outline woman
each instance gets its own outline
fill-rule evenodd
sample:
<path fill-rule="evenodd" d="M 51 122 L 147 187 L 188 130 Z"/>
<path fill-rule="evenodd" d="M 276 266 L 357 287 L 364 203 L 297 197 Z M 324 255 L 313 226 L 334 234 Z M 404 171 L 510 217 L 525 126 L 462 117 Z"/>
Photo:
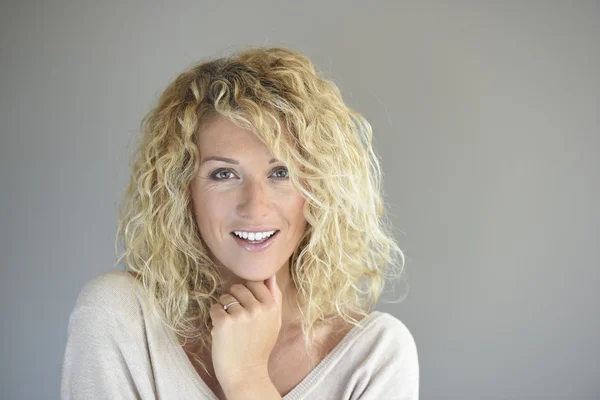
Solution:
<path fill-rule="evenodd" d="M 142 135 L 125 199 L 121 208 L 118 233 L 125 249 L 117 261 L 125 260 L 126 271 L 109 271 L 85 284 L 69 320 L 69 335 L 64 359 L 61 398 L 226 399 L 418 399 L 419 372 L 415 342 L 404 324 L 388 313 L 368 310 L 376 303 L 383 288 L 386 266 L 404 258 L 384 222 L 380 167 L 372 147 L 372 129 L 365 119 L 345 105 L 336 86 L 316 73 L 313 64 L 304 56 L 283 48 L 250 48 L 233 56 L 201 63 L 175 78 L 142 122 Z"/>

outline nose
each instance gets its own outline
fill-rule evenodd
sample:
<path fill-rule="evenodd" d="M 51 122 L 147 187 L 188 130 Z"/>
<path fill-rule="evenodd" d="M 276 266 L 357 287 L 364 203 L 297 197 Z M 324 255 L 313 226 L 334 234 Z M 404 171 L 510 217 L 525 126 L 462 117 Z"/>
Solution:
<path fill-rule="evenodd" d="M 264 217 L 268 215 L 271 209 L 271 197 L 267 183 L 256 180 L 247 180 L 243 185 L 239 203 L 237 207 L 237 212 L 239 216 L 249 219 L 258 223 L 262 221 Z"/>

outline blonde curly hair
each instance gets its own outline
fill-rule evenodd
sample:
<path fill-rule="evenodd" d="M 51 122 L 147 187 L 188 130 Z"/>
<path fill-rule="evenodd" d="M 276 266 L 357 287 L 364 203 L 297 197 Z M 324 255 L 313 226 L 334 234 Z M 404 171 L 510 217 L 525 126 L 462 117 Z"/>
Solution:
<path fill-rule="evenodd" d="M 308 58 L 296 52 L 282 48 L 250 47 L 231 56 L 198 63 L 178 76 L 161 95 L 156 106 L 143 118 L 138 146 L 132 160 L 131 177 L 121 204 L 115 248 L 117 252 L 121 240 L 124 249 L 117 259 L 116 266 L 125 258 L 125 267 L 141 280 L 153 306 L 160 310 L 164 322 L 185 343 L 194 343 L 190 356 L 208 372 L 201 355 L 211 344 L 209 309 L 224 291 L 222 279 L 201 238 L 191 207 L 190 183 L 199 169 L 198 135 L 212 117 L 221 116 L 254 133 L 266 144 L 274 156 L 287 165 L 291 183 L 306 199 L 304 213 L 308 226 L 290 260 L 290 276 L 303 301 L 300 308 L 302 318 L 301 325 L 308 353 L 315 324 L 341 318 L 352 325 L 362 327 L 356 316 L 366 317 L 370 308 L 376 304 L 384 287 L 385 277 L 401 276 L 405 256 L 393 239 L 383 203 L 381 167 L 372 146 L 372 128 L 366 119 L 344 104 L 340 91 L 332 81 L 322 78 Z M 398 275 L 387 267 L 397 268 L 399 259 L 401 263 Z"/>

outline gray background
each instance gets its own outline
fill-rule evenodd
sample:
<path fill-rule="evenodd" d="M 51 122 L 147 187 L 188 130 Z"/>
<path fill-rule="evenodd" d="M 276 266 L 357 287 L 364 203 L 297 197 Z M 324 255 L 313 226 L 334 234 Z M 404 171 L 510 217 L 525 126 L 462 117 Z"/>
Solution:
<path fill-rule="evenodd" d="M 421 361 L 421 399 L 600 399 L 599 303 L 600 185 L 600 4 L 596 2 L 415 2 L 319 1 L 271 2 L 259 1 L 56 1 L 4 1 L 0 7 L 0 399 L 57 399 L 69 312 L 83 283 L 113 266 L 117 206 L 128 177 L 129 144 L 144 114 L 167 83 L 192 62 L 205 57 L 224 55 L 250 44 L 285 46 L 305 54 L 340 87 L 349 105 L 363 113 L 373 126 L 385 174 L 385 189 L 398 239 L 406 254 L 410 293 L 402 304 L 380 303 L 377 308 L 392 313 L 406 323 L 416 339 Z"/>

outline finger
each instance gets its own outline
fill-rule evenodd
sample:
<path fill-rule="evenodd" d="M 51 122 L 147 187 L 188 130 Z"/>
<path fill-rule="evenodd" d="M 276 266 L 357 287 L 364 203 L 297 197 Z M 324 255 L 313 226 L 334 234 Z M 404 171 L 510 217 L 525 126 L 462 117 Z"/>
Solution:
<path fill-rule="evenodd" d="M 209 312 L 213 327 L 218 325 L 220 321 L 224 318 L 226 318 L 228 313 L 224 310 L 222 305 L 219 303 L 215 303 L 210 307 Z"/>
<path fill-rule="evenodd" d="M 224 306 L 225 305 L 229 303 L 237 300 L 233 295 L 229 293 L 224 293 L 226 294 L 222 294 L 219 298 L 219 303 Z"/>
<path fill-rule="evenodd" d="M 277 283 L 276 278 L 276 274 L 271 277 L 265 281 L 267 286 L 271 292 L 276 303 L 279 309 L 281 309 L 283 295 Z"/>
<path fill-rule="evenodd" d="M 255 297 L 253 293 L 249 288 L 242 284 L 235 284 L 231 286 L 229 291 L 236 299 L 236 300 L 240 302 L 244 308 L 249 309 L 260 305 L 259 300 Z"/>
<path fill-rule="evenodd" d="M 271 304 L 274 300 L 274 296 L 266 285 L 261 281 L 247 281 L 246 285 L 256 299 L 261 303 L 266 305 Z"/>
<path fill-rule="evenodd" d="M 275 295 L 278 288 L 276 282 L 276 276 L 275 274 L 264 280 L 265 287 L 266 286 L 273 295 Z"/>
<path fill-rule="evenodd" d="M 243 303 L 230 293 L 227 293 L 220 296 L 218 304 L 225 313 L 226 314 L 236 315 L 236 314 L 244 312 L 244 308 Z M 240 303 L 231 304 L 227 310 L 224 310 L 224 306 L 236 301 Z"/>

